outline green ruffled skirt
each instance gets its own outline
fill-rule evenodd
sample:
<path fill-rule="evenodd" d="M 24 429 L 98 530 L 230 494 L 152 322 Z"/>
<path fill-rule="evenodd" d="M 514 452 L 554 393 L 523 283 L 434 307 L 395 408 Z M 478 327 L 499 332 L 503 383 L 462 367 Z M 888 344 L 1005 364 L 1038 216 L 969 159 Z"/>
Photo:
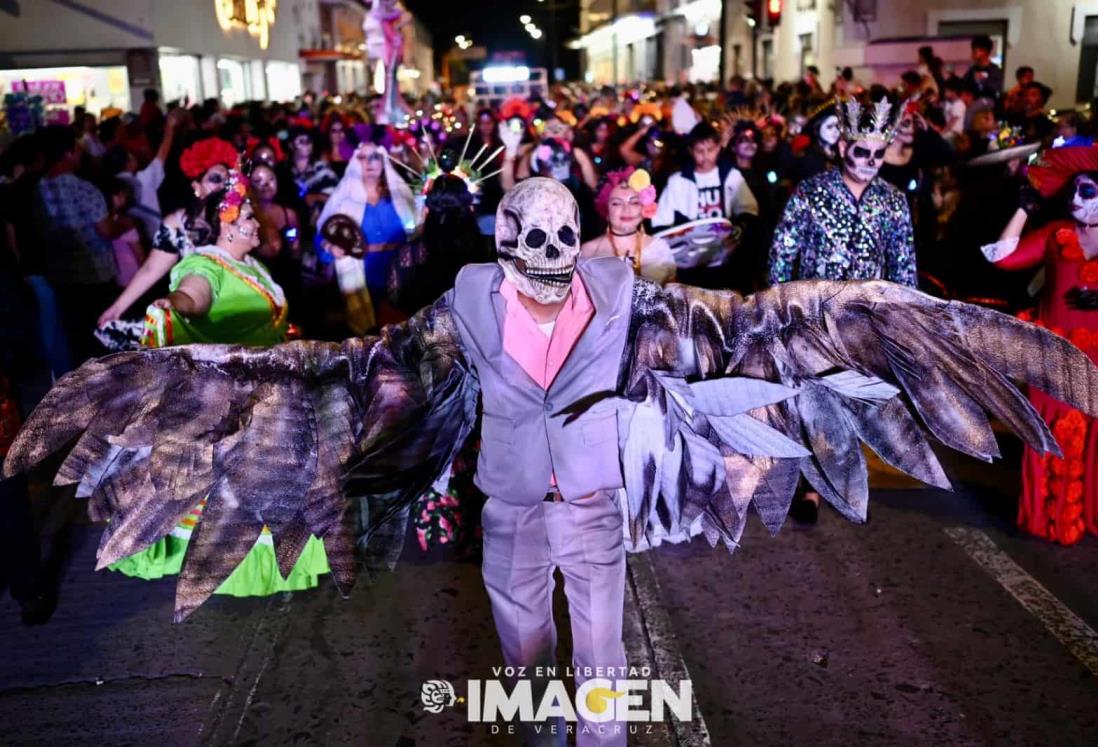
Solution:
<path fill-rule="evenodd" d="M 285 591 L 297 591 L 314 588 L 319 584 L 319 576 L 330 572 L 323 542 L 315 536 L 311 536 L 288 577 L 283 579 L 279 570 L 270 533 L 265 529 L 254 546 L 232 573 L 217 589 L 214 593 L 239 597 L 266 596 Z M 180 573 L 192 529 L 201 514 L 201 505 L 172 532 L 143 551 L 108 566 L 109 569 L 129 576 L 149 580 Z"/>

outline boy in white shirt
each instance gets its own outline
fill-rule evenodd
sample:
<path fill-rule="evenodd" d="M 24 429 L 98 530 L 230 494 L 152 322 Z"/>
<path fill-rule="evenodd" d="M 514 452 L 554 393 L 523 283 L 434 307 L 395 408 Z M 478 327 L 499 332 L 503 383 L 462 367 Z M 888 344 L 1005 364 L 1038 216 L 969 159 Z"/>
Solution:
<path fill-rule="evenodd" d="M 731 162 L 720 159 L 720 146 L 718 132 L 708 122 L 700 122 L 688 134 L 688 147 L 693 161 L 692 165 L 672 175 L 659 199 L 657 211 L 652 220 L 653 228 L 662 228 L 703 218 L 724 217 L 734 220 L 743 214 L 758 215 L 758 203 L 741 174 Z"/>

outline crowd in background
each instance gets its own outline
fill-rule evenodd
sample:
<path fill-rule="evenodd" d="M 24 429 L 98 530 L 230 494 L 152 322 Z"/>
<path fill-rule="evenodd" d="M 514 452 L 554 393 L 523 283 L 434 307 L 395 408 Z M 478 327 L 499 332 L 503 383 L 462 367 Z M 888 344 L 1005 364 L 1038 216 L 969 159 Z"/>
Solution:
<path fill-rule="evenodd" d="M 407 317 L 449 288 L 463 264 L 495 259 L 495 210 L 504 193 L 522 179 L 540 175 L 563 182 L 578 201 L 585 255 L 620 255 L 655 282 L 680 281 L 749 293 L 788 278 L 770 246 L 786 205 L 799 183 L 839 164 L 840 100 L 885 101 L 903 109 L 879 175 L 903 194 L 910 210 L 918 274 L 909 280 L 928 292 L 1014 312 L 1032 304 L 1028 275 L 997 270 L 979 250 L 995 240 L 1020 204 L 1040 223 L 1058 216 L 1026 190 L 1025 164 L 1038 148 L 1091 144 L 1092 110 L 1048 112 L 1050 90 L 1030 67 L 1019 67 L 1011 84 L 991 59 L 991 40 L 976 36 L 967 70 L 946 70 L 930 46 L 922 48 L 897 88 L 862 84 L 847 68 L 825 89 L 811 66 L 800 80 L 777 83 L 734 76 L 724 84 L 619 86 L 557 85 L 544 95 L 478 106 L 446 94 L 402 102 L 402 112 L 383 111 L 381 99 L 311 94 L 287 103 L 254 102 L 226 108 L 216 99 L 185 107 L 148 91 L 140 111 L 103 116 L 75 110 L 72 126 L 47 126 L 15 137 L 0 131 L 0 374 L 0 446 L 10 442 L 24 411 L 54 378 L 111 349 L 193 341 L 268 344 L 296 336 L 338 340 Z M 653 232 L 713 217 L 729 220 L 739 245 L 721 267 L 682 268 Z M 417 528 L 421 545 L 456 531 L 441 494 L 436 511 Z M 247 208 L 227 211 L 234 192 L 246 198 Z"/>

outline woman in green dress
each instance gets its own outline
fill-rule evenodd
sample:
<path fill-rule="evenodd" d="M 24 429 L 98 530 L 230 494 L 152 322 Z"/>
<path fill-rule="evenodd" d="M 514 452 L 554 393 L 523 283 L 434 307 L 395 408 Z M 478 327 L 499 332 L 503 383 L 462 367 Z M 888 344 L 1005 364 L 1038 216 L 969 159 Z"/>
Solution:
<path fill-rule="evenodd" d="M 204 216 L 214 242 L 200 247 L 172 268 L 169 296 L 154 302 L 147 311 L 145 344 L 156 347 L 194 343 L 212 343 L 269 346 L 285 341 L 287 308 L 283 291 L 272 279 L 266 268 L 249 254 L 261 243 L 260 226 L 248 195 L 248 182 L 242 174 L 230 171 L 229 188 L 208 196 Z M 254 547 L 216 593 L 237 596 L 257 596 L 316 587 L 319 575 L 330 572 L 321 540 L 311 536 L 296 565 L 285 579 L 279 572 L 270 533 L 265 529 Z M 142 552 L 110 565 L 110 569 L 147 580 L 179 573 L 192 530 L 201 519 L 204 500 L 169 535 Z"/>

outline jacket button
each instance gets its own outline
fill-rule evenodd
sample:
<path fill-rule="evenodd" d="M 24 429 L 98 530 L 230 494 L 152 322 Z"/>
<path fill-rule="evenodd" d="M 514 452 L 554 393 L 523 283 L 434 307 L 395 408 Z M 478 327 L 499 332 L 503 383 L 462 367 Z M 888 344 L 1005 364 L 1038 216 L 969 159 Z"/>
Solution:
<path fill-rule="evenodd" d="M 553 407 L 552 403 L 547 401 L 544 406 L 545 411 L 548 413 L 548 412 L 552 412 L 553 408 Z"/>

